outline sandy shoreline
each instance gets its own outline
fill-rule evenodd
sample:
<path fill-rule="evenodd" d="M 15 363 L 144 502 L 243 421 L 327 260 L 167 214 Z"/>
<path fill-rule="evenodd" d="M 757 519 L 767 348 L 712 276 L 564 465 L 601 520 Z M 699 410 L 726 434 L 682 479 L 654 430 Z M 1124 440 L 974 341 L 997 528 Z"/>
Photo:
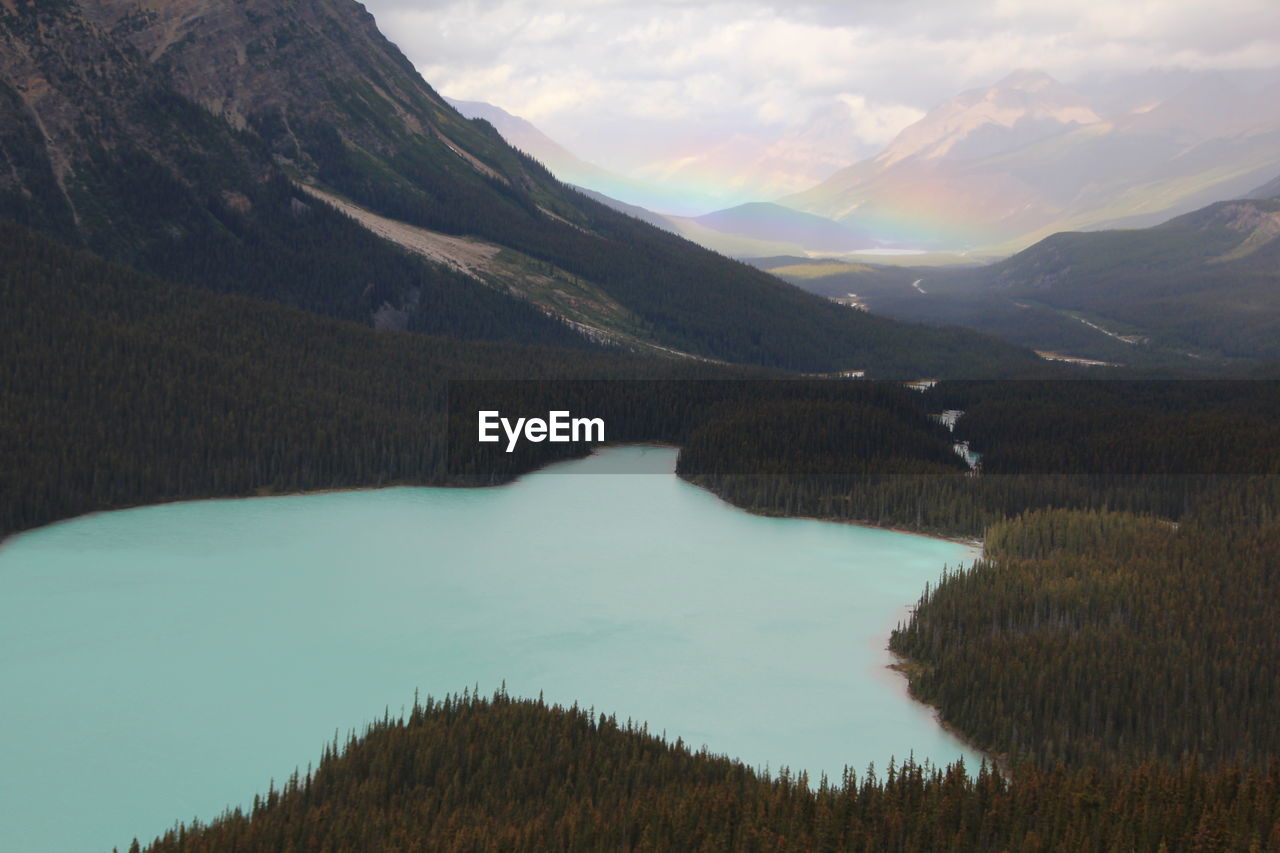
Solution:
<path fill-rule="evenodd" d="M 806 516 L 776 516 L 786 518 L 795 518 L 851 525 L 870 529 L 881 530 L 917 536 L 959 544 L 978 549 L 981 555 L 985 542 L 979 538 L 949 537 L 900 527 L 884 526 L 862 521 Z"/>

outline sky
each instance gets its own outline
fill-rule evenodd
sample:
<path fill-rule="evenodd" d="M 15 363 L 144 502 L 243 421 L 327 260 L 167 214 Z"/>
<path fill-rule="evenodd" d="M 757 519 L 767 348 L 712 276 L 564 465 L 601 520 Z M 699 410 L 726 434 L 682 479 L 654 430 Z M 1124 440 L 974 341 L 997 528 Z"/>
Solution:
<path fill-rule="evenodd" d="M 695 164 L 713 170 L 717 163 L 773 157 L 780 176 L 787 162 L 811 161 L 816 172 L 829 171 L 873 154 L 931 107 L 965 89 L 987 86 L 1017 68 L 1043 69 L 1065 83 L 1150 68 L 1253 69 L 1280 66 L 1280 11 L 1275 0 L 787 0 L 647 0 L 364 0 L 381 27 L 436 89 L 453 98 L 490 102 L 530 121 L 583 158 L 635 175 L 659 178 Z"/>

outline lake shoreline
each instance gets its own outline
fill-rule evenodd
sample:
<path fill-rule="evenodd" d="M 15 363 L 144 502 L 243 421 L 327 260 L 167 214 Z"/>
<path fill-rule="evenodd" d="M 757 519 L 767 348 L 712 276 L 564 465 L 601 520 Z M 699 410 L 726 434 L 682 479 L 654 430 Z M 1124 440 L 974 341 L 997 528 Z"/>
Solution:
<path fill-rule="evenodd" d="M 487 485 L 427 484 L 408 481 L 400 481 L 370 486 L 358 486 L 288 491 L 274 491 L 260 490 L 252 494 L 221 495 L 190 498 L 180 498 L 102 509 L 54 521 L 38 527 L 13 532 L 0 539 L 0 553 L 18 537 L 28 533 L 108 513 L 164 505 L 213 501 L 237 501 L 254 499 L 304 497 L 406 488 L 417 489 L 486 489 L 512 485 L 527 476 L 547 472 L 559 466 L 584 460 L 598 454 L 602 450 L 631 447 L 671 449 L 679 450 L 679 445 L 661 442 L 630 442 L 600 445 L 580 457 L 555 460 L 521 473 L 504 482 Z M 983 553 L 983 539 L 952 537 L 899 527 L 879 525 L 866 521 L 812 516 L 769 514 L 739 506 L 706 487 L 682 477 L 674 469 L 669 472 L 679 480 L 706 492 L 733 509 L 758 517 L 833 523 L 922 537 L 977 549 L 979 559 Z M 911 700 L 930 710 L 938 726 L 987 760 L 1007 777 L 1008 770 L 1004 759 L 983 749 L 942 717 L 941 710 L 915 696 L 910 675 L 914 662 L 885 647 L 895 661 L 885 666 L 901 675 L 907 681 L 907 695 Z"/>
<path fill-rule="evenodd" d="M 734 503 L 713 490 L 676 474 L 678 479 L 713 495 L 728 506 L 757 517 L 796 520 L 814 521 L 846 525 L 873 530 L 879 530 L 915 536 L 962 545 L 977 549 L 979 559 L 984 554 L 984 540 L 980 538 L 949 537 L 908 528 L 880 525 L 867 521 L 827 517 L 779 514 L 764 512 L 744 507 Z"/>
<path fill-rule="evenodd" d="M 809 516 L 778 516 L 788 518 L 794 518 L 850 525 L 870 529 L 882 530 L 927 538 L 959 544 L 978 549 L 980 558 L 984 547 L 984 540 L 980 538 L 951 537 L 900 527 L 879 525 L 869 522 L 844 519 Z"/>
<path fill-rule="evenodd" d="M 929 709 L 933 714 L 934 721 L 938 726 L 973 751 L 984 757 L 990 765 L 1007 780 L 1012 777 L 1007 755 L 997 754 L 985 748 L 964 732 L 955 726 L 944 717 L 940 708 L 920 698 L 915 692 L 912 672 L 917 672 L 924 666 L 921 662 L 897 652 L 886 646 L 886 650 L 894 661 L 884 667 L 895 672 L 906 680 L 908 697 L 914 702 Z"/>
<path fill-rule="evenodd" d="M 4 849 L 73 849 L 66 837 L 112 841 L 161 830 L 178 814 L 213 815 L 308 762 L 337 727 L 354 729 L 374 718 L 371 708 L 402 706 L 411 688 L 440 697 L 469 684 L 505 684 L 512 695 L 576 701 L 644 722 L 752 766 L 804 768 L 812 778 L 911 754 L 944 768 L 960 757 L 976 767 L 982 756 L 943 730 L 886 669 L 885 638 L 900 610 L 941 568 L 972 553 L 954 543 L 895 537 L 818 524 L 774 524 L 670 476 L 677 452 L 669 447 L 617 447 L 557 472 L 584 476 L 531 476 L 512 489 L 466 491 L 427 488 L 333 489 L 315 501 L 204 500 L 194 506 L 155 505 L 22 539 L 5 548 L 0 623 L 27 653 L 8 657 L 3 674 L 21 700 L 4 709 L 16 776 L 74 776 L 74 766 L 114 766 L 131 786 L 98 798 L 71 823 L 44 809 L 40 790 L 25 790 L 12 811 L 24 819 L 0 830 Z M 102 725 L 89 729 L 75 722 L 77 695 L 103 695 Z M 796 727 L 793 693 L 810 697 L 813 711 Z M 35 832 L 49 845 L 6 844 L 5 834 Z M 51 757 L 30 732 L 45 731 L 66 749 Z M 660 472 L 662 476 L 589 476 L 619 472 Z"/>
<path fill-rule="evenodd" d="M 680 449 L 679 445 L 662 442 L 645 442 L 608 443 L 594 446 L 588 453 L 576 457 L 552 460 L 540 466 L 521 472 L 502 482 L 483 485 L 467 485 L 452 483 L 426 483 L 415 481 L 396 481 L 374 485 L 332 487 L 286 491 L 274 491 L 263 487 L 251 493 L 243 493 L 169 498 L 96 509 L 29 528 L 9 532 L 0 539 L 0 551 L 18 536 L 66 523 L 109 513 L 169 504 L 294 497 L 373 491 L 400 488 L 463 489 L 487 489 L 510 485 L 529 475 L 545 472 L 557 466 L 580 461 L 596 454 L 599 450 L 631 447 Z M 949 537 L 908 528 L 879 525 L 868 521 L 810 516 L 768 514 L 739 506 L 710 489 L 682 477 L 673 470 L 672 474 L 682 481 L 708 492 L 735 509 L 760 517 L 820 521 L 895 532 L 965 545 L 981 550 L 984 546 L 981 538 Z"/>

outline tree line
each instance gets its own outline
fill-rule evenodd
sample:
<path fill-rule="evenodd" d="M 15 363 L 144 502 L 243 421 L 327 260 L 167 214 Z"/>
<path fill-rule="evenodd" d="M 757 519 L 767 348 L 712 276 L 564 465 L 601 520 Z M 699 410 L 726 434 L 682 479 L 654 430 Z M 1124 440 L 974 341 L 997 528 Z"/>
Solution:
<path fill-rule="evenodd" d="M 1280 754 L 1274 709 L 1280 705 L 1280 652 L 1275 627 L 1280 619 L 1280 529 L 1275 477 L 1250 481 L 1201 497 L 1179 521 L 1112 511 L 1035 510 L 988 527 L 984 558 L 968 570 L 948 574 L 921 598 L 910 619 L 894 633 L 890 648 L 909 659 L 913 694 L 941 709 L 943 717 L 983 747 L 1017 762 L 1107 767 L 1153 760 L 1264 765 Z M 1259 495 L 1271 491 L 1263 519 L 1221 511 L 1250 492 Z"/>
<path fill-rule="evenodd" d="M 774 775 L 655 735 L 639 724 L 578 707 L 549 706 L 538 700 L 512 699 L 500 691 L 489 698 L 470 694 L 417 704 L 405 717 L 379 720 L 360 735 L 327 746 L 318 766 L 270 788 L 247 810 L 233 810 L 208 824 L 181 824 L 146 846 L 148 853 L 311 851 L 374 853 L 378 851 L 855 851 L 863 853 L 1001 850 L 1022 853 L 1076 853 L 1280 850 L 1280 762 L 1261 768 L 1208 768 L 1191 759 L 1171 767 L 1150 763 L 1106 774 L 1092 769 L 1027 768 L 1010 779 L 986 766 L 937 768 L 910 762 L 819 781 L 784 769 Z"/>

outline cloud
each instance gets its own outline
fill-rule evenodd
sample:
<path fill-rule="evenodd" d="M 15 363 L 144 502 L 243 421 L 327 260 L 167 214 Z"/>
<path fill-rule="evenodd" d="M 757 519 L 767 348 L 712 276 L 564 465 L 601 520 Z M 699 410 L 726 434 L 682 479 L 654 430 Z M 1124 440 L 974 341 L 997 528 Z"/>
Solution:
<path fill-rule="evenodd" d="M 882 105 L 871 102 L 862 94 L 842 94 L 837 98 L 847 109 L 852 132 L 858 139 L 877 148 L 887 145 L 900 130 L 924 117 L 925 111 L 920 109 L 897 104 L 891 105 Z"/>

